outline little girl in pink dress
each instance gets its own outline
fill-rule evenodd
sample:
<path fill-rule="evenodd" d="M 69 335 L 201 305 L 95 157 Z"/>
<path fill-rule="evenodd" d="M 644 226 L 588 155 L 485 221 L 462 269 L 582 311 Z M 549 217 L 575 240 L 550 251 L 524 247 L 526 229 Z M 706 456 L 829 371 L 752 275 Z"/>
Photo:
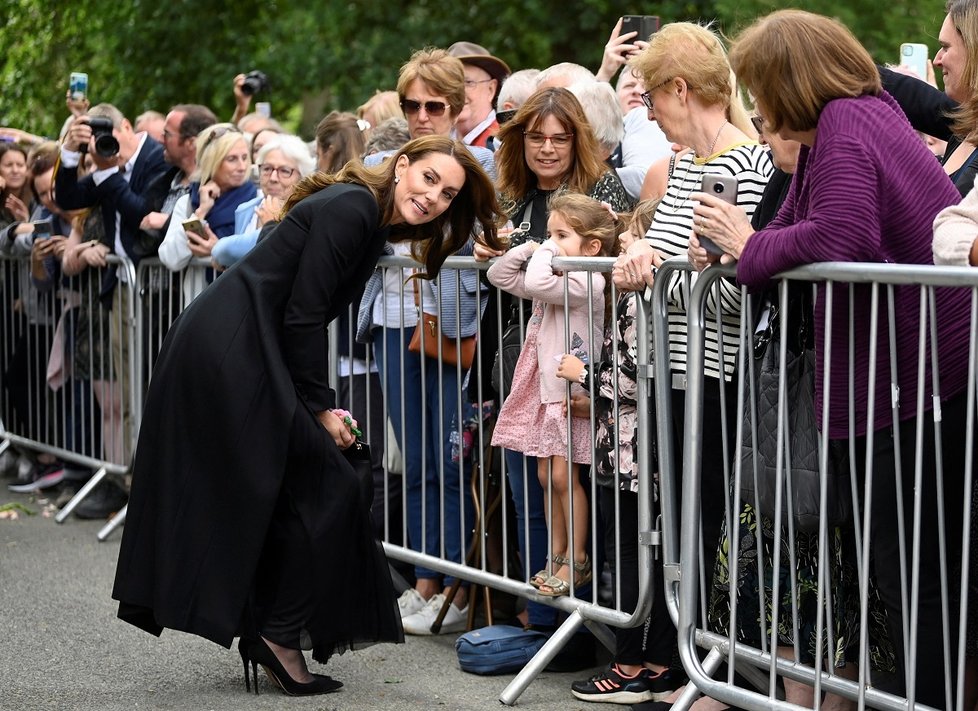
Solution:
<path fill-rule="evenodd" d="M 542 244 L 531 241 L 509 250 L 488 269 L 488 279 L 496 286 L 519 297 L 533 300 L 532 314 L 527 327 L 526 338 L 514 371 L 512 388 L 499 413 L 491 444 L 538 458 L 538 477 L 543 487 L 553 486 L 554 506 L 546 509 L 551 538 L 552 563 L 528 581 L 544 596 L 569 595 L 572 569 L 575 588 L 591 581 L 591 563 L 586 550 L 589 512 L 585 490 L 578 475 L 578 464 L 591 464 L 591 432 L 588 417 L 572 417 L 569 433 L 566 408 L 570 397 L 585 394 L 580 384 L 569 384 L 555 375 L 562 355 L 569 352 L 587 363 L 592 347 L 600 348 L 605 318 L 605 277 L 599 272 L 574 271 L 562 274 L 551 267 L 554 257 L 612 256 L 618 231 L 618 219 L 608 207 L 584 195 L 566 193 L 555 196 L 549 205 L 548 240 Z M 529 257 L 525 272 L 520 269 Z"/>

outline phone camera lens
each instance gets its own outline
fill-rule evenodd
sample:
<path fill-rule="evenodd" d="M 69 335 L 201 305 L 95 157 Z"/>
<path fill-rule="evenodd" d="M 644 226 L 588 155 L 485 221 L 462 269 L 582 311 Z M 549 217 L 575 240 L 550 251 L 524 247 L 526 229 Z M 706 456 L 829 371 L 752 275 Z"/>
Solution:
<path fill-rule="evenodd" d="M 722 194 L 724 191 L 724 186 L 720 183 L 714 183 L 713 188 L 714 192 L 718 194 Z"/>

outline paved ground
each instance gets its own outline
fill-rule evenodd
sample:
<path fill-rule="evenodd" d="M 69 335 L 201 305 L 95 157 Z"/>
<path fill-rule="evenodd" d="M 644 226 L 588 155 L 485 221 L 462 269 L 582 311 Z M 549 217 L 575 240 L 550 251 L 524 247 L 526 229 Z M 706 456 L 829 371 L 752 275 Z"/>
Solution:
<path fill-rule="evenodd" d="M 186 709 L 227 710 L 306 709 L 320 711 L 364 711 L 395 709 L 462 711 L 503 708 L 497 697 L 512 677 L 481 677 L 464 673 L 458 668 L 453 647 L 454 635 L 408 639 L 405 645 L 381 645 L 332 659 L 326 671 L 346 683 L 344 690 L 334 695 L 306 698 L 288 698 L 262 680 L 261 696 L 246 695 L 238 653 L 190 635 L 166 631 L 159 640 L 118 620 L 110 594 L 121 531 L 102 544 L 95 537 L 103 522 L 85 522 L 73 518 L 60 525 L 44 515 L 44 503 L 6 490 L 7 480 L 0 480 L 0 507 L 11 502 L 21 503 L 36 515 L 0 520 L 0 709 L 21 710 L 46 709 L 116 711 L 139 709 Z M 569 683 L 588 674 L 544 674 L 520 697 L 518 708 L 532 710 L 620 709 L 625 707 L 581 702 L 570 696 Z"/>

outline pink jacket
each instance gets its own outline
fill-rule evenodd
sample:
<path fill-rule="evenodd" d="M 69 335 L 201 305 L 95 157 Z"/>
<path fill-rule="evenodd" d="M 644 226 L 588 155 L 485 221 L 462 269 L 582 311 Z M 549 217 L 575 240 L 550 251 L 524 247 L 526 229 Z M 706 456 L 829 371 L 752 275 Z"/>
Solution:
<path fill-rule="evenodd" d="M 552 261 L 557 252 L 556 245 L 547 240 L 530 256 L 533 244 L 528 242 L 511 249 L 490 267 L 487 274 L 489 281 L 500 289 L 543 305 L 543 315 L 539 330 L 537 356 L 540 375 L 542 403 L 563 402 L 566 398 L 566 381 L 557 378 L 556 373 L 560 355 L 569 352 L 587 362 L 594 360 L 592 346 L 600 350 L 604 321 L 604 298 L 605 278 L 600 272 L 571 272 L 560 275 L 553 272 Z M 567 281 L 570 331 L 570 349 L 565 338 L 565 280 Z M 529 256 L 525 272 L 520 269 Z M 591 291 L 589 305 L 589 282 Z"/>

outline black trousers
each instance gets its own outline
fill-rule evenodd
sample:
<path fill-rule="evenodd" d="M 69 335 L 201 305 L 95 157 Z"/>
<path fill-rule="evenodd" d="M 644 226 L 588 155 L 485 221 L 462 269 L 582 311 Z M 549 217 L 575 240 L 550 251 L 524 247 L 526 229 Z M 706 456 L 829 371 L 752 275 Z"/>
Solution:
<path fill-rule="evenodd" d="M 917 637 L 916 648 L 908 650 L 910 659 L 915 661 L 909 672 L 915 676 L 915 701 L 939 708 L 950 708 L 952 703 L 945 700 L 944 679 L 946 666 L 952 670 L 952 691 L 955 680 L 957 637 L 962 625 L 958 613 L 960 574 L 959 568 L 963 505 L 970 505 L 970 492 L 963 491 L 965 443 L 975 435 L 966 429 L 967 394 L 963 392 L 942 404 L 942 447 L 946 536 L 945 560 L 948 568 L 950 659 L 945 659 L 941 603 L 941 555 L 939 546 L 937 474 L 933 415 L 925 412 L 921 451 L 922 481 L 919 491 L 914 490 L 914 469 L 917 452 L 917 417 L 900 422 L 898 438 L 890 428 L 875 432 L 873 446 L 873 487 L 871 495 L 871 549 L 874 571 L 887 615 L 887 627 L 897 657 L 898 675 L 904 677 L 908 662 L 905 646 L 902 617 L 905 612 L 909 621 L 910 609 L 905 610 L 902 598 L 897 488 L 901 491 L 906 540 L 905 547 L 908 604 L 913 579 L 912 566 L 915 499 L 919 497 L 921 505 L 918 620 L 915 629 Z M 860 491 L 864 492 L 867 437 L 855 439 L 856 471 Z M 901 477 L 898 482 L 895 468 L 897 451 L 901 461 Z"/>
<path fill-rule="evenodd" d="M 607 560 L 611 567 L 613 578 L 620 589 L 620 608 L 627 612 L 635 610 L 638 599 L 638 567 L 640 554 L 650 555 L 648 548 L 638 546 L 638 497 L 636 493 L 602 487 L 599 491 L 599 500 L 604 528 L 604 547 Z M 663 595 L 662 582 L 662 558 L 658 557 L 654 559 L 653 585 L 655 590 L 650 615 L 641 626 L 624 629 L 615 628 L 616 644 L 615 660 L 620 664 L 640 665 L 646 662 L 667 666 L 671 665 L 675 648 L 676 631 L 669 616 Z M 616 497 L 619 509 L 617 522 L 615 516 Z"/>

